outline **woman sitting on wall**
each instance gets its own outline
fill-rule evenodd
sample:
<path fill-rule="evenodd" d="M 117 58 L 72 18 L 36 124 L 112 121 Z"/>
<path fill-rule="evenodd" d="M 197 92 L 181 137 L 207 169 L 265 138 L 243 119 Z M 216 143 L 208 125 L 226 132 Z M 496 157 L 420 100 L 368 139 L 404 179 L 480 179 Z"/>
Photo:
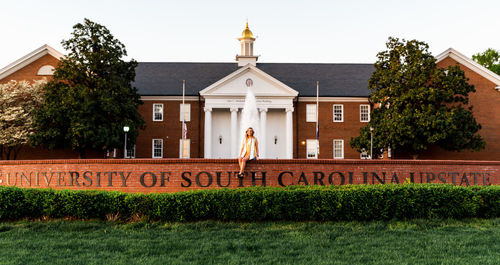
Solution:
<path fill-rule="evenodd" d="M 240 165 L 240 170 L 238 175 L 239 177 L 243 177 L 243 172 L 245 168 L 247 161 L 255 159 L 258 159 L 258 152 L 259 154 L 258 143 L 258 142 L 255 136 L 254 138 L 254 132 L 252 127 L 249 127 L 246 131 L 238 159 L 239 167 Z"/>

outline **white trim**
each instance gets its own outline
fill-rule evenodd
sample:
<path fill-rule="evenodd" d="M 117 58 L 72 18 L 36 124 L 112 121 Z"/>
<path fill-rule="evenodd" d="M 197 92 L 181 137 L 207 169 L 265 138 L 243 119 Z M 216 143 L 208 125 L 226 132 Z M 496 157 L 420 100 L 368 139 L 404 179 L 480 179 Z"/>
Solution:
<path fill-rule="evenodd" d="M 189 103 L 185 103 L 186 108 L 184 109 L 188 110 L 185 112 L 188 114 L 184 116 L 187 116 L 187 119 L 184 120 L 186 122 L 190 122 L 191 120 L 191 104 Z M 183 111 L 182 112 L 183 106 L 182 108 L 183 103 L 179 104 L 179 121 L 181 122 L 183 121 L 183 115 L 182 117 Z"/>
<path fill-rule="evenodd" d="M 315 104 L 306 104 L 306 122 L 316 122 L 317 120 L 318 115 L 317 114 L 317 105 Z M 308 113 L 313 110 L 308 109 L 311 107 L 314 107 L 314 113 Z M 309 117 L 313 115 L 315 116 L 311 117 Z M 309 119 L 310 118 L 312 119 Z"/>
<path fill-rule="evenodd" d="M 156 121 L 163 121 L 164 119 L 164 112 L 165 114 L 164 108 L 164 104 L 162 103 L 154 103 L 153 106 L 153 119 L 151 120 Z M 161 119 L 156 119 L 155 105 L 156 107 L 157 105 L 161 105 Z"/>
<path fill-rule="evenodd" d="M 344 140 L 342 139 L 334 139 L 333 142 L 333 159 L 344 159 Z M 342 147 L 341 152 L 342 155 L 338 157 L 335 157 L 335 143 L 336 141 L 340 141 L 342 143 Z"/>
<path fill-rule="evenodd" d="M 125 153 L 125 158 L 135 158 L 136 156 L 136 146 L 134 143 L 133 149 L 128 149 L 128 147 Z M 133 155 L 131 156 L 128 155 L 128 151 L 130 150 L 133 150 Z"/>
<path fill-rule="evenodd" d="M 144 101 L 182 101 L 182 96 L 141 96 L 141 100 Z M 200 99 L 196 96 L 185 96 L 185 101 L 197 101 Z"/>
<path fill-rule="evenodd" d="M 0 80 L 23 68 L 33 62 L 47 54 L 52 56 L 59 60 L 64 57 L 64 55 L 51 47 L 46 44 L 24 56 L 8 65 L 0 70 Z"/>
<path fill-rule="evenodd" d="M 368 103 L 369 101 L 368 97 L 319 97 L 319 102 L 357 102 Z M 300 97 L 299 95 L 298 100 L 300 102 L 316 102 L 316 97 Z"/>
<path fill-rule="evenodd" d="M 332 106 L 333 122 L 344 122 L 344 111 L 343 104 L 333 104 Z M 335 120 L 335 106 L 341 106 L 341 120 Z"/>
<path fill-rule="evenodd" d="M 360 159 L 371 159 L 370 156 L 367 151 L 363 149 L 360 153 Z"/>
<path fill-rule="evenodd" d="M 50 65 L 44 65 L 40 67 L 37 73 L 37 75 L 44 76 L 52 76 L 54 74 L 55 68 L 54 66 Z"/>
<path fill-rule="evenodd" d="M 155 138 L 157 139 L 152 139 L 152 158 L 163 158 L 163 147 L 164 147 L 163 143 L 163 139 Z M 161 144 L 161 155 L 159 156 L 155 156 L 155 140 L 159 140 Z"/>
<path fill-rule="evenodd" d="M 202 97 L 210 96 L 212 90 L 215 89 L 243 73 L 250 71 L 254 71 L 255 73 L 260 75 L 274 83 L 278 86 L 283 88 L 291 97 L 295 97 L 298 95 L 298 91 L 295 90 L 268 74 L 256 67 L 250 64 L 246 64 L 248 65 L 244 66 L 230 74 L 221 79 L 204 89 L 199 92 Z M 217 97 L 221 97 L 218 94 Z"/>
<path fill-rule="evenodd" d="M 468 68 L 487 79 L 497 85 L 496 89 L 498 90 L 500 87 L 500 76 L 474 61 L 451 47 L 437 56 L 436 57 L 437 63 L 438 63 L 448 57 L 449 57 Z"/>
<path fill-rule="evenodd" d="M 183 139 L 179 139 L 179 158 L 190 158 L 190 143 L 191 145 L 190 139 Z M 188 154 L 187 156 L 183 157 L 182 148 L 182 144 L 183 140 L 185 140 L 187 142 Z"/>
<path fill-rule="evenodd" d="M 365 123 L 370 122 L 371 114 L 370 116 L 371 112 L 371 109 L 369 104 L 360 104 L 359 106 L 359 110 L 360 122 Z M 362 120 L 362 108 L 363 106 L 367 106 L 368 108 L 368 120 Z"/>
<path fill-rule="evenodd" d="M 316 139 L 306 139 L 306 158 L 309 159 L 317 159 L 318 157 L 318 140 Z M 309 149 L 311 149 L 314 148 L 314 156 L 309 157 Z M 310 146 L 310 144 L 314 145 L 315 146 Z"/>

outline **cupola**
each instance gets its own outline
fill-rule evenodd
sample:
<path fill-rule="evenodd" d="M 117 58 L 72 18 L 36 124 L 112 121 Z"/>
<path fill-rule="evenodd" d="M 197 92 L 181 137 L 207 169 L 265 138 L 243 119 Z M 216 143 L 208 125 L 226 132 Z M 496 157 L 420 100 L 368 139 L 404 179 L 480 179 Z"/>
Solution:
<path fill-rule="evenodd" d="M 236 58 L 237 63 L 238 61 L 238 66 L 244 66 L 248 64 L 252 64 L 252 65 L 256 66 L 256 64 L 258 57 L 253 55 L 253 44 L 256 38 L 254 36 L 248 25 L 248 21 L 247 20 L 246 25 L 246 26 L 242 33 L 241 37 L 237 39 L 240 41 L 241 47 L 241 55 L 237 55 Z"/>

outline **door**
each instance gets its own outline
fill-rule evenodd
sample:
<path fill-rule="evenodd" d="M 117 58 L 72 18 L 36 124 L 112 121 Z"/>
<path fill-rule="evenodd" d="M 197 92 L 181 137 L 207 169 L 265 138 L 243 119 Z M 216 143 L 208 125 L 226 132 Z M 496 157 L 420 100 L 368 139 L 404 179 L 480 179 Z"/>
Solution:
<path fill-rule="evenodd" d="M 215 109 L 214 107 L 212 114 L 212 158 L 231 158 L 231 149 L 230 112 L 226 109 Z"/>
<path fill-rule="evenodd" d="M 284 109 L 269 109 L 267 115 L 266 134 L 266 158 L 280 158 L 282 159 L 286 157 L 286 145 L 285 141 L 286 133 L 286 115 Z"/>

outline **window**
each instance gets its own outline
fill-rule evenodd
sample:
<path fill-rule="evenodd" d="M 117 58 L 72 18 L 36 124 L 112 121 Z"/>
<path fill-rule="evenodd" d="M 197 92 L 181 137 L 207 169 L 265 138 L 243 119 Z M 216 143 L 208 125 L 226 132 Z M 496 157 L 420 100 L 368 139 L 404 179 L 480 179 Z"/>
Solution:
<path fill-rule="evenodd" d="M 190 139 L 180 139 L 179 146 L 179 157 L 182 158 L 190 158 Z"/>
<path fill-rule="evenodd" d="M 106 157 L 110 158 L 108 157 L 113 156 L 111 157 L 116 158 L 116 148 L 114 149 L 113 150 L 111 154 L 109 148 L 106 152 Z"/>
<path fill-rule="evenodd" d="M 307 104 L 306 107 L 306 122 L 316 122 L 317 118 L 316 110 L 317 108 L 316 104 Z"/>
<path fill-rule="evenodd" d="M 370 159 L 370 155 L 369 155 L 367 150 L 363 149 L 361 153 L 360 154 L 360 159 Z"/>
<path fill-rule="evenodd" d="M 163 156 L 163 139 L 153 139 L 152 142 L 153 148 L 152 153 L 152 157 L 155 158 L 162 158 Z"/>
<path fill-rule="evenodd" d="M 360 122 L 369 122 L 370 120 L 370 105 L 360 105 Z"/>
<path fill-rule="evenodd" d="M 153 104 L 153 121 L 163 121 L 163 104 Z"/>
<path fill-rule="evenodd" d="M 306 158 L 311 159 L 318 158 L 318 140 L 316 139 L 307 139 L 306 142 Z"/>
<path fill-rule="evenodd" d="M 336 122 L 343 122 L 343 105 L 339 104 L 334 104 L 333 107 L 333 121 Z"/>
<path fill-rule="evenodd" d="M 136 147 L 134 144 L 133 148 L 127 148 L 126 155 L 125 159 L 126 158 L 135 158 L 135 151 Z"/>
<path fill-rule="evenodd" d="M 184 104 L 184 107 L 183 104 L 180 104 L 180 121 L 183 121 L 183 117 L 184 117 L 184 121 L 189 122 L 190 120 L 190 104 Z"/>
<path fill-rule="evenodd" d="M 43 76 L 53 75 L 53 73 L 55 69 L 53 66 L 49 65 L 45 65 L 43 66 L 38 70 L 37 75 L 45 75 Z"/>
<path fill-rule="evenodd" d="M 334 140 L 333 141 L 333 158 L 336 159 L 343 159 L 344 157 L 344 140 L 338 139 Z"/>

